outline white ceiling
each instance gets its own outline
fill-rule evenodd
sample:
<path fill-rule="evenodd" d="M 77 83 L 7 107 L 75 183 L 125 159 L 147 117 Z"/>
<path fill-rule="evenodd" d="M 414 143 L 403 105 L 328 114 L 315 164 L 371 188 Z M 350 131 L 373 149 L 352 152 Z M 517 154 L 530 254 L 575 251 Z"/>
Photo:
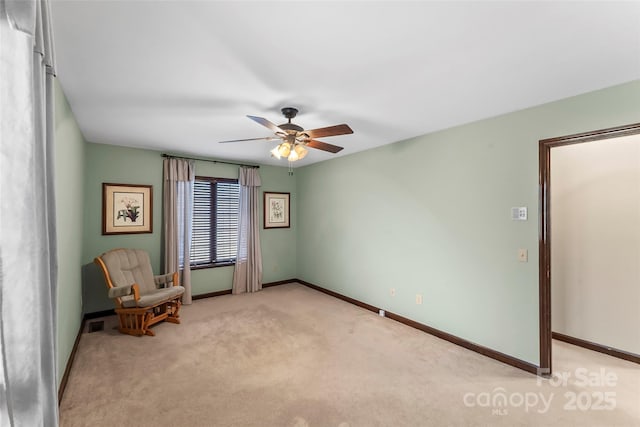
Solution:
<path fill-rule="evenodd" d="M 308 129 L 348 122 L 355 134 L 321 139 L 346 148 L 336 155 L 314 150 L 295 166 L 305 165 L 458 125 L 634 80 L 640 78 L 640 2 L 403 2 L 397 1 L 297 2 L 90 0 L 75 1 L 53 0 L 52 7 L 58 76 L 87 141 L 145 148 L 177 153 L 286 166 L 286 161 L 269 158 L 269 150 L 277 143 L 264 141 L 217 144 L 222 140 L 268 136 L 272 133 L 244 116 L 248 114 L 264 117 L 277 124 L 285 123 L 279 108 L 291 105 L 301 110 L 294 122 Z"/>

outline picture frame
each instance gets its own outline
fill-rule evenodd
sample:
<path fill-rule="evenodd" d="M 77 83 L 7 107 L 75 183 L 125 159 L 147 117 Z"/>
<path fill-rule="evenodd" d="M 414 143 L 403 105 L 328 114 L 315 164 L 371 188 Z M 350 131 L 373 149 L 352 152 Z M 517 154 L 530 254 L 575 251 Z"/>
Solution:
<path fill-rule="evenodd" d="M 108 183 L 102 183 L 103 206 L 102 219 L 102 235 L 132 234 L 153 233 L 153 190 L 151 185 L 143 185 Z"/>
<path fill-rule="evenodd" d="M 263 198 L 264 200 L 264 229 L 277 228 L 290 228 L 290 193 L 286 192 L 264 192 Z"/>

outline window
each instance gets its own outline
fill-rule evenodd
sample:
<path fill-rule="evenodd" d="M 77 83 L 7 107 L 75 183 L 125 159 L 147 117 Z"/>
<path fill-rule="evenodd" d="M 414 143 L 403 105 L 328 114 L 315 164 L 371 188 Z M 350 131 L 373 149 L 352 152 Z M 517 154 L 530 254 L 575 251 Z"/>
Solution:
<path fill-rule="evenodd" d="M 194 202 L 192 239 L 190 260 L 192 268 L 202 268 L 233 264 L 236 258 L 237 248 L 239 213 L 239 185 L 237 179 L 232 179 L 201 177 L 196 177 L 194 185 Z"/>

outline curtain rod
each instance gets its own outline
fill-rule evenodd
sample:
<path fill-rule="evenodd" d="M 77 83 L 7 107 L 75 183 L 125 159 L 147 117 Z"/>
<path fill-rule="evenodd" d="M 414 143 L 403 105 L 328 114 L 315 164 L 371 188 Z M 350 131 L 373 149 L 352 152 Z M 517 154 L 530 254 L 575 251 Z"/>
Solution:
<path fill-rule="evenodd" d="M 235 165 L 243 167 L 260 168 L 260 165 L 254 165 L 231 162 L 201 158 L 188 157 L 184 156 L 167 154 L 162 152 L 162 157 L 171 158 L 175 158 L 193 160 L 203 161 L 208 162 L 224 164 Z"/>

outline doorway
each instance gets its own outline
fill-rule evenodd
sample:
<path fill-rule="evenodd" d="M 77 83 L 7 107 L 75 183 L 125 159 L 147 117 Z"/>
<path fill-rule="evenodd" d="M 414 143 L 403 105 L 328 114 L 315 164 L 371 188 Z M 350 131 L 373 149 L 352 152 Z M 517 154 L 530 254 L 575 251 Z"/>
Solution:
<path fill-rule="evenodd" d="M 551 312 L 551 249 L 550 208 L 551 196 L 550 192 L 551 178 L 550 168 L 551 164 L 551 148 L 570 145 L 640 134 L 640 123 L 629 125 L 549 139 L 539 141 L 539 177 L 540 211 L 539 238 L 539 288 L 540 368 L 539 375 L 550 376 L 552 372 L 552 340 L 554 336 L 552 331 Z M 574 342 L 574 344 L 586 346 L 590 344 L 594 346 L 593 350 L 606 352 L 607 348 L 602 346 L 598 348 L 596 344 L 585 341 L 581 343 Z M 632 354 L 611 354 L 617 357 L 621 357 L 638 362 Z"/>

